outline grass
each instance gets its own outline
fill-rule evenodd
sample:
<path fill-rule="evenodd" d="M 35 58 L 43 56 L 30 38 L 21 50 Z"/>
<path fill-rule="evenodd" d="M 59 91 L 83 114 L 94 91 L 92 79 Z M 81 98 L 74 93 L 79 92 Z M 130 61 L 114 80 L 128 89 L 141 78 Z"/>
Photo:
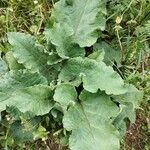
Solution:
<path fill-rule="evenodd" d="M 48 0 L 26 0 L 28 1 L 20 0 L 2 0 L 0 3 L 0 15 L 1 13 L 0 20 L 0 27 L 1 25 L 0 32 L 0 39 L 1 43 L 4 43 L 6 40 L 6 34 L 7 32 L 16 31 L 25 32 L 29 33 L 33 35 L 37 35 L 41 33 L 44 29 L 44 27 L 46 23 L 51 11 L 50 11 L 52 6 L 52 2 Z"/>

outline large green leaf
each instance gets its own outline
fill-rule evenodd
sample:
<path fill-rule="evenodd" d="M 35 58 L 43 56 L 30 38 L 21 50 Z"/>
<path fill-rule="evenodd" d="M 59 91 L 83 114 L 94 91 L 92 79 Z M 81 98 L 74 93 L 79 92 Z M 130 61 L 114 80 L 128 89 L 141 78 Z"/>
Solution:
<path fill-rule="evenodd" d="M 22 112 L 31 112 L 35 115 L 42 115 L 46 114 L 52 109 L 54 104 L 53 99 L 53 93 L 50 87 L 42 85 L 37 85 L 35 86 L 22 89 L 18 90 L 20 91 L 13 92 L 12 97 L 12 98 L 7 99 L 7 106 L 15 106 Z"/>
<path fill-rule="evenodd" d="M 3 77 L 0 81 L 0 112 L 6 109 L 6 106 L 14 106 L 18 108 L 21 112 L 25 112 L 30 111 L 36 115 L 41 115 L 45 114 L 49 112 L 53 105 L 53 93 L 51 89 L 47 86 L 47 82 L 45 78 L 37 73 L 31 73 L 25 70 L 21 70 L 17 71 L 11 71 L 5 75 Z"/>
<path fill-rule="evenodd" d="M 0 79 L 1 77 L 1 76 L 7 72 L 8 70 L 8 68 L 4 60 L 0 57 Z"/>
<path fill-rule="evenodd" d="M 121 55 L 120 51 L 113 48 L 107 43 L 105 42 L 100 42 L 98 43 L 97 43 L 93 46 L 94 50 L 95 51 L 100 53 L 101 52 L 102 54 L 103 50 L 105 54 L 104 55 L 104 59 L 103 61 L 108 65 L 112 65 L 110 66 L 114 65 L 114 61 L 118 64 L 116 65 L 120 65 L 121 59 Z"/>
<path fill-rule="evenodd" d="M 98 62 L 94 60 L 87 58 L 83 58 L 79 57 L 77 58 L 73 58 L 69 60 L 67 62 L 59 75 L 59 80 L 66 82 L 72 82 L 76 85 L 79 84 L 81 79 L 82 79 L 84 89 L 90 92 L 95 92 L 99 89 L 101 90 L 105 90 L 107 94 L 112 94 L 116 95 L 123 94 L 126 92 L 126 88 L 124 85 L 124 83 L 120 76 L 110 67 L 106 66 L 103 62 Z"/>
<path fill-rule="evenodd" d="M 32 69 L 32 71 L 37 71 L 41 70 L 41 68 L 45 67 L 45 65 L 47 61 L 47 56 L 43 51 L 43 49 L 38 47 L 35 42 L 35 40 L 32 36 L 24 34 L 25 33 L 10 32 L 12 33 L 8 33 L 8 37 L 9 43 L 13 46 L 12 50 L 13 54 L 17 59 L 19 63 L 24 64 L 27 69 Z"/>
<path fill-rule="evenodd" d="M 21 64 L 19 64 L 13 55 L 14 54 L 10 51 L 5 54 L 5 58 L 10 70 L 17 70 L 22 69 L 25 67 Z"/>
<path fill-rule="evenodd" d="M 120 112 L 118 116 L 116 117 L 113 123 L 114 125 L 118 130 L 120 134 L 120 138 L 124 138 L 122 137 L 125 136 L 126 130 L 127 128 L 125 119 L 129 118 L 128 119 L 132 122 L 130 123 L 134 123 L 136 119 L 136 110 L 134 109 L 132 104 L 123 105 L 121 104 L 119 105 L 120 107 Z"/>
<path fill-rule="evenodd" d="M 114 127 L 111 122 L 112 122 L 112 118 L 116 117 L 119 111 L 119 110 L 115 103 L 113 103 L 107 95 L 99 92 L 94 94 L 85 91 L 80 95 L 81 103 L 77 104 L 69 108 L 69 110 L 65 113 L 63 121 L 64 126 L 68 131 L 72 131 L 72 133 L 69 140 L 69 146 L 71 150 L 119 150 L 119 143 L 118 132 Z"/>
<path fill-rule="evenodd" d="M 98 37 L 98 33 L 97 30 L 104 30 L 105 28 L 105 16 L 106 12 L 105 5 L 105 0 L 61 0 L 54 5 L 54 9 L 52 13 L 52 17 L 56 19 L 56 21 L 60 23 L 61 25 L 65 23 L 64 22 L 70 26 L 73 30 L 72 36 L 73 38 L 74 43 L 76 43 L 80 45 L 82 47 L 90 46 L 94 44 L 96 41 Z"/>
<path fill-rule="evenodd" d="M 136 109 L 138 109 L 143 98 L 143 92 L 138 90 L 139 89 L 136 89 L 133 85 L 129 85 L 128 88 L 127 92 L 124 94 L 118 96 L 114 96 L 114 100 L 120 103 L 120 112 L 119 114 L 114 121 L 115 126 L 118 128 L 122 136 L 124 136 L 125 132 L 125 130 L 124 129 L 126 126 L 124 120 L 126 118 L 128 118 L 132 124 L 133 123 L 134 123 L 136 119 Z M 124 128 L 123 127 L 124 124 Z"/>
<path fill-rule="evenodd" d="M 66 110 L 69 105 L 74 104 L 77 99 L 77 93 L 75 87 L 69 84 L 60 84 L 62 85 L 58 85 L 55 91 L 54 98 L 54 100 L 58 102 L 61 106 L 63 108 Z"/>
<path fill-rule="evenodd" d="M 119 96 L 114 96 L 115 100 L 119 102 L 120 103 L 125 104 L 123 105 L 131 103 L 133 105 L 133 109 L 139 108 L 140 102 L 142 101 L 143 97 L 143 91 L 139 91 L 137 88 L 132 85 L 128 85 L 127 92 L 125 94 L 117 95 Z"/>
<path fill-rule="evenodd" d="M 59 56 L 63 58 L 76 57 L 80 56 L 84 56 L 85 55 L 85 51 L 84 48 L 80 48 L 79 45 L 75 44 L 72 39 L 71 36 L 73 34 L 73 30 L 66 24 L 62 25 L 58 24 L 54 24 L 54 27 L 47 30 L 45 33 L 47 37 L 52 43 L 52 44 L 56 46 L 56 50 Z"/>
<path fill-rule="evenodd" d="M 48 80 L 51 81 L 55 79 L 57 75 L 57 72 L 51 67 L 47 65 L 48 54 L 45 53 L 43 47 L 38 45 L 36 45 L 36 41 L 35 40 L 32 36 L 24 34 L 25 33 L 10 32 L 12 33 L 8 33 L 8 37 L 9 43 L 13 46 L 12 51 L 14 56 L 21 65 L 22 63 L 25 67 L 26 68 L 31 70 L 35 72 L 39 72 L 46 77 L 47 77 Z"/>
<path fill-rule="evenodd" d="M 14 90 L 22 88 L 36 85 L 41 84 L 47 85 L 48 84 L 46 78 L 41 75 L 38 73 L 31 73 L 30 71 L 26 70 L 13 70 L 15 71 L 10 71 L 4 75 L 2 77 L 0 80 L 0 92 L 9 92 L 7 91 L 11 89 Z"/>

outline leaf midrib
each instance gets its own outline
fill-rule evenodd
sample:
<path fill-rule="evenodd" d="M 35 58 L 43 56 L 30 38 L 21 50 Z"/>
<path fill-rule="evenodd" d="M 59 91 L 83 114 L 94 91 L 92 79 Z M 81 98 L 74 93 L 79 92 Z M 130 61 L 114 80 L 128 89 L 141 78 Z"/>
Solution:
<path fill-rule="evenodd" d="M 85 111 L 82 104 L 80 104 L 81 107 L 86 120 L 88 125 L 89 126 L 91 135 L 94 141 L 90 141 L 95 145 L 97 144 L 95 142 L 96 140 L 92 132 L 92 126 L 90 125 L 90 121 L 89 121 L 87 116 L 86 115 Z"/>
<path fill-rule="evenodd" d="M 76 36 L 78 32 L 77 32 L 79 27 L 81 23 L 81 21 L 85 12 L 85 10 L 88 0 L 86 0 L 84 8 L 81 14 L 81 16 L 79 20 L 79 24 L 78 22 L 77 26 L 74 31 L 74 35 Z"/>

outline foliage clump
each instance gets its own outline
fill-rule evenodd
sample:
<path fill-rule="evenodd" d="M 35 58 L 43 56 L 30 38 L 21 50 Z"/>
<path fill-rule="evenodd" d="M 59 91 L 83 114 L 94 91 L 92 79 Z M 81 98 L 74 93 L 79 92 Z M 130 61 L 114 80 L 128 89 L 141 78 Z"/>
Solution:
<path fill-rule="evenodd" d="M 136 120 L 136 111 L 143 97 L 143 92 L 139 90 L 132 84 L 132 79 L 125 80 L 126 72 L 122 71 L 122 63 L 125 63 L 127 56 L 131 55 L 130 51 L 132 48 L 132 41 L 129 40 L 128 50 L 125 54 L 124 47 L 124 41 L 122 42 L 120 38 L 121 23 L 123 16 L 117 18 L 114 30 L 116 33 L 116 38 L 110 42 L 106 37 L 107 30 L 112 30 L 107 22 L 107 17 L 109 13 L 106 8 L 114 2 L 102 0 L 85 1 L 86 0 L 60 0 L 54 4 L 48 25 L 44 32 L 44 40 L 38 41 L 35 37 L 25 33 L 15 32 L 11 32 L 7 33 L 8 41 L 11 46 L 10 51 L 2 53 L 0 60 L 0 111 L 2 115 L 1 121 L 5 123 L 4 118 L 11 119 L 10 125 L 6 125 L 9 129 L 7 132 L 7 139 L 3 139 L 3 147 L 7 148 L 41 139 L 46 142 L 50 133 L 57 137 L 56 141 L 63 146 L 67 146 L 72 150 L 120 150 L 120 142 L 126 131 L 126 118 L 132 123 Z M 148 29 L 149 21 L 145 26 L 139 27 L 141 31 L 136 30 L 134 34 L 139 37 L 138 40 L 134 39 L 137 43 L 143 45 L 139 42 L 143 36 L 146 39 L 149 35 Z M 119 51 L 115 49 L 117 42 Z M 131 3 L 125 12 L 130 9 Z M 119 3 L 123 7 L 125 4 Z M 122 11 L 116 8 L 118 12 Z"/>

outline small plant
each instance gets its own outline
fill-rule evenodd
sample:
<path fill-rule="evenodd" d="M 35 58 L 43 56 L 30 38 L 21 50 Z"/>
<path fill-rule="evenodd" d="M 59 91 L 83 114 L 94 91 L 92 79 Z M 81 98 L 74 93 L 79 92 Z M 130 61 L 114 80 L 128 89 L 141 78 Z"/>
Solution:
<path fill-rule="evenodd" d="M 8 41 L 13 46 L 11 50 L 1 57 L 0 62 L 0 112 L 6 111 L 10 115 L 8 119 L 13 121 L 9 128 L 7 135 L 9 137 L 4 143 L 4 147 L 11 146 L 16 139 L 18 143 L 24 143 L 42 138 L 44 142 L 48 137 L 48 131 L 42 126 L 41 119 L 49 115 L 48 124 L 51 124 L 52 134 L 57 135 L 60 144 L 67 146 L 72 150 L 120 150 L 120 142 L 126 130 L 126 124 L 125 119 L 128 118 L 131 122 L 135 122 L 135 109 L 138 108 L 143 96 L 143 92 L 139 90 L 132 85 L 125 82 L 122 78 L 120 72 L 115 66 L 121 62 L 121 56 L 120 52 L 115 50 L 107 43 L 98 39 L 102 34 L 105 29 L 106 17 L 106 2 L 102 0 L 84 1 L 86 0 L 61 0 L 55 3 L 50 20 L 50 27 L 45 30 L 45 37 L 47 44 L 40 44 L 33 36 L 17 32 L 12 32 L 8 33 Z"/>

